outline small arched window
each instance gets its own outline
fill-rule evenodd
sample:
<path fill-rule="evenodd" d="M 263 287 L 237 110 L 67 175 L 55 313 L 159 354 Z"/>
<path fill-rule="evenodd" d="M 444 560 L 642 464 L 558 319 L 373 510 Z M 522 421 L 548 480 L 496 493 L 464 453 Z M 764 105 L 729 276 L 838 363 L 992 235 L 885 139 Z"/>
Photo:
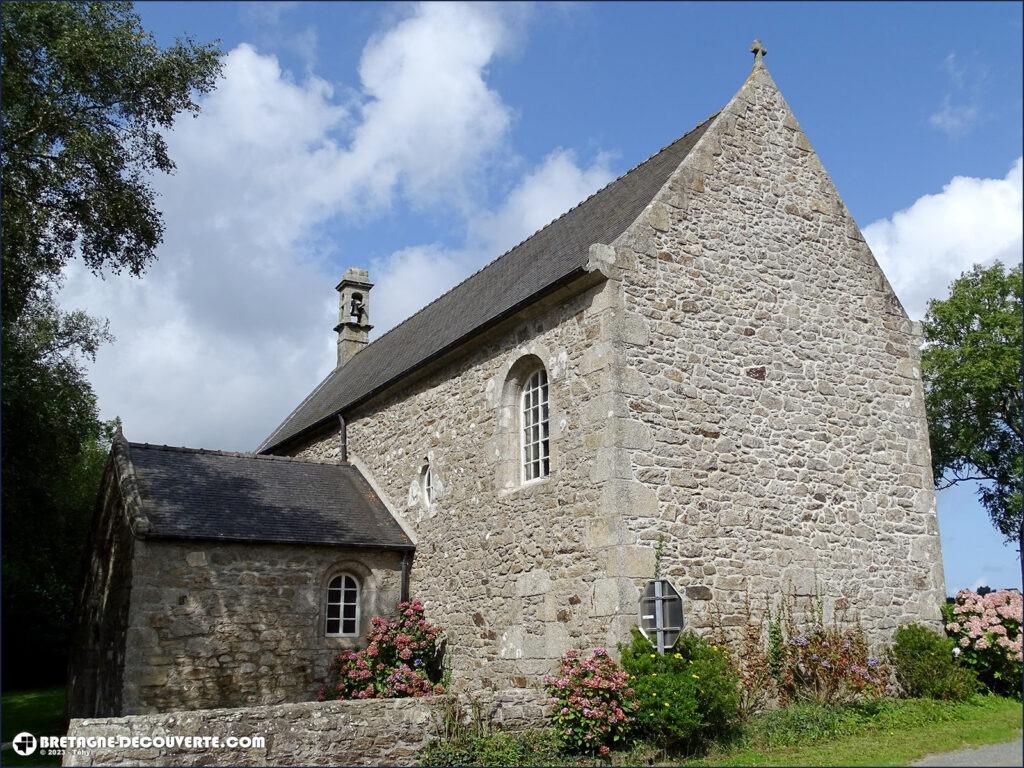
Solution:
<path fill-rule="evenodd" d="M 421 473 L 421 484 L 422 498 L 424 505 L 429 508 L 433 501 L 434 493 L 434 486 L 432 469 L 429 462 L 424 464 Z"/>
<path fill-rule="evenodd" d="M 358 580 L 352 575 L 346 573 L 337 575 L 330 580 L 327 587 L 326 614 L 326 635 L 331 636 L 355 636 L 359 634 L 360 609 L 360 585 Z"/>
<path fill-rule="evenodd" d="M 527 379 L 522 391 L 521 406 L 521 428 L 522 482 L 528 482 L 546 477 L 550 474 L 549 404 L 547 371 L 542 367 L 532 373 Z"/>

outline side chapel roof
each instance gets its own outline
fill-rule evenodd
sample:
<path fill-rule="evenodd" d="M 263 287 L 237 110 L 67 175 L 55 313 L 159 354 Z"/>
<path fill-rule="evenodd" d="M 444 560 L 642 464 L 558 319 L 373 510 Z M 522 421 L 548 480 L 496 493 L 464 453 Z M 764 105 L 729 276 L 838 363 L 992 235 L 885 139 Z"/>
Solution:
<path fill-rule="evenodd" d="M 284 457 L 129 443 L 119 434 L 112 449 L 122 495 L 133 497 L 126 504 L 144 524 L 133 526 L 148 538 L 193 539 L 236 542 L 287 543 L 401 549 L 414 549 L 413 543 L 356 467 L 348 463 L 310 461 Z"/>

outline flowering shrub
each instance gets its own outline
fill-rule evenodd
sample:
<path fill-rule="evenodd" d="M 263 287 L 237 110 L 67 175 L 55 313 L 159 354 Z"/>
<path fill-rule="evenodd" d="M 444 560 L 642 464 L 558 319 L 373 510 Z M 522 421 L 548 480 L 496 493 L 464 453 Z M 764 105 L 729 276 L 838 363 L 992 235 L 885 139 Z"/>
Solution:
<path fill-rule="evenodd" d="M 544 676 L 547 692 L 556 699 L 552 719 L 563 743 L 573 751 L 607 754 L 613 744 L 624 739 L 631 727 L 636 707 L 636 695 L 629 683 L 629 676 L 609 655 L 604 648 L 596 648 L 589 658 L 582 658 L 576 650 L 568 650 L 561 660 L 558 674 Z"/>
<path fill-rule="evenodd" d="M 782 615 L 773 616 L 769 604 L 764 613 L 756 617 L 750 607 L 749 597 L 745 605 L 746 621 L 738 642 L 721 623 L 721 617 L 717 616 L 718 621 L 709 637 L 715 646 L 725 649 L 729 653 L 731 665 L 739 676 L 739 717 L 744 720 L 756 712 L 773 707 L 779 700 L 778 682 L 783 664 L 783 645 L 784 641 Z"/>
<path fill-rule="evenodd" d="M 818 624 L 802 631 L 796 631 L 791 624 L 781 648 L 780 693 L 784 703 L 794 700 L 808 700 L 820 703 L 839 703 L 866 698 L 875 698 L 885 694 L 890 675 L 889 667 L 880 660 L 869 655 L 865 637 L 859 627 L 844 629 Z"/>
<path fill-rule="evenodd" d="M 918 624 L 900 626 L 895 635 L 894 642 L 888 654 L 894 667 L 896 679 L 904 693 L 909 696 L 951 700 L 964 700 L 977 691 L 978 683 L 975 673 L 957 663 L 954 650 L 958 650 L 952 639 Z"/>
<path fill-rule="evenodd" d="M 399 602 L 397 618 L 388 620 L 379 616 L 372 617 L 367 647 L 359 651 L 344 651 L 335 658 L 328 682 L 320 691 L 320 699 L 355 699 L 413 697 L 445 692 L 439 683 L 441 654 L 438 643 L 440 629 L 426 621 L 422 602 Z"/>
<path fill-rule="evenodd" d="M 726 651 L 692 633 L 681 634 L 674 647 L 662 655 L 654 653 L 649 642 L 638 630 L 634 630 L 631 644 L 622 649 L 622 665 L 629 674 L 638 699 L 637 728 L 641 735 L 663 748 L 692 751 L 730 730 L 738 722 L 740 710 L 739 674 L 731 665 Z"/>
<path fill-rule="evenodd" d="M 970 590 L 962 590 L 956 595 L 954 603 L 943 606 L 947 634 L 956 642 L 961 662 L 974 670 L 982 682 L 992 691 L 998 694 L 1019 696 L 1022 670 L 1022 595 L 1014 590 L 999 590 L 982 596 Z"/>

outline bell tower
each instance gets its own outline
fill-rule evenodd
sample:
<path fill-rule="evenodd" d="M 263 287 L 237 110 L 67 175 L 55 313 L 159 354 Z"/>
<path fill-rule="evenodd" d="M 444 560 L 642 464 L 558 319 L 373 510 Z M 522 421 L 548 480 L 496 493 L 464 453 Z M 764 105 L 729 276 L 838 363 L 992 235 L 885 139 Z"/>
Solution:
<path fill-rule="evenodd" d="M 373 286 L 369 281 L 368 270 L 350 266 L 346 271 L 336 289 L 339 293 L 339 323 L 334 329 L 338 335 L 337 344 L 337 367 L 343 365 L 369 343 L 369 333 L 373 326 L 369 323 L 369 293 Z"/>

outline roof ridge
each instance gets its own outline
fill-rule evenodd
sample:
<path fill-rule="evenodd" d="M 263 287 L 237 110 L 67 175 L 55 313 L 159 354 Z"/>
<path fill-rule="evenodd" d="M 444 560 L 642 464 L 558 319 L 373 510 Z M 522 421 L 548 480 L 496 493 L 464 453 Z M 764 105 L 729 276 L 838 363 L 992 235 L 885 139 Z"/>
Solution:
<path fill-rule="evenodd" d="M 251 452 L 229 451 L 181 446 L 172 446 L 164 444 L 156 444 L 132 442 L 126 442 L 130 447 L 145 450 L 157 450 L 171 452 L 229 457 L 234 458 L 256 459 L 319 465 L 342 466 L 354 466 L 350 462 L 346 462 L 323 459 L 313 459 L 290 456 L 285 456 L 270 454 L 262 454 Z"/>
<path fill-rule="evenodd" d="M 718 116 L 722 110 L 718 110 L 701 122 L 629 169 L 607 183 L 582 200 L 495 257 L 444 292 L 377 338 L 371 344 L 379 342 L 391 334 L 484 270 L 510 253 L 529 240 L 538 235 L 605 190 L 686 138 L 695 131 Z M 330 372 L 321 384 L 331 377 Z M 339 369 L 335 368 L 332 373 Z"/>

